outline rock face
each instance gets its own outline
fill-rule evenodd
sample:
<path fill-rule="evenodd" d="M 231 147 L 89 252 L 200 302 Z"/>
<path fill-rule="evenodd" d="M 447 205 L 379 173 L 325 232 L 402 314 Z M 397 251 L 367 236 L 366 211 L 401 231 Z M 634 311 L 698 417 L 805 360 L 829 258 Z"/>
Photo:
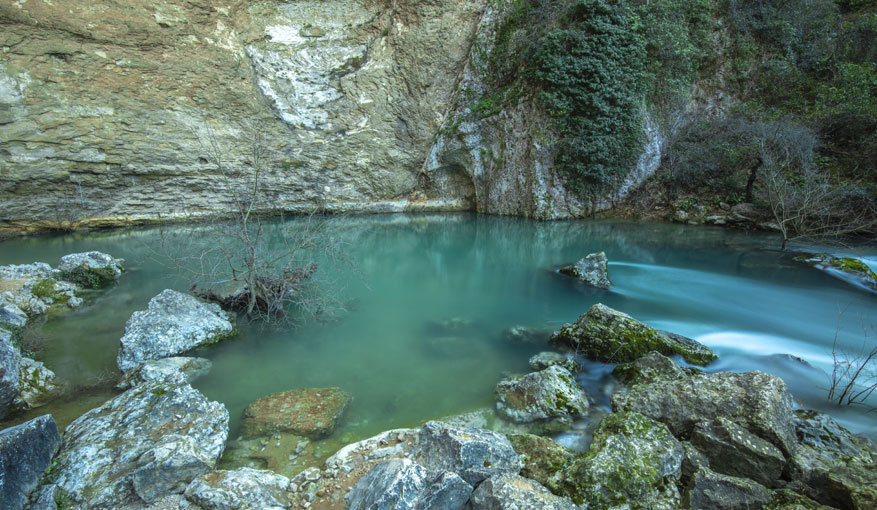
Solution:
<path fill-rule="evenodd" d="M 512 446 L 505 436 L 491 431 L 480 429 L 454 427 L 440 422 L 430 421 L 421 428 L 413 458 L 429 470 L 441 472 L 450 471 L 458 474 L 468 483 L 474 486 L 492 475 L 505 473 L 516 474 L 520 472 L 522 465 Z"/>
<path fill-rule="evenodd" d="M 569 421 L 572 417 L 584 414 L 589 407 L 588 398 L 584 391 L 576 382 L 572 374 L 564 368 L 554 365 L 541 371 L 502 380 L 496 385 L 497 413 L 513 421 L 523 423 L 558 419 Z"/>
<path fill-rule="evenodd" d="M 68 494 L 72 501 L 88 508 L 107 509 L 143 502 L 150 503 L 168 494 L 181 493 L 192 479 L 212 469 L 222 454 L 228 433 L 228 412 L 222 404 L 211 402 L 189 385 L 150 381 L 133 388 L 85 414 L 70 424 L 65 431 L 57 463 L 49 481 L 56 484 Z"/>
<path fill-rule="evenodd" d="M 119 368 L 123 371 L 131 370 L 144 361 L 164 358 L 180 354 L 200 346 L 212 343 L 232 333 L 233 328 L 228 316 L 218 305 L 204 303 L 191 296 L 167 289 L 151 299 L 145 311 L 134 312 L 127 322 L 117 361 Z"/>
<path fill-rule="evenodd" d="M 608 261 L 604 252 L 590 254 L 573 264 L 560 268 L 558 272 L 581 280 L 594 287 L 604 289 L 608 289 L 611 285 L 608 274 Z"/>
<path fill-rule="evenodd" d="M 253 508 L 251 509 L 290 508 L 290 502 L 288 488 L 290 482 L 288 478 L 269 471 L 241 468 L 233 471 L 217 470 L 200 476 L 192 481 L 186 489 L 185 494 L 186 500 L 197 505 L 204 510 L 219 510 Z"/>
<path fill-rule="evenodd" d="M 790 476 L 804 484 L 806 494 L 819 502 L 835 507 L 856 509 L 877 507 L 877 463 L 867 444 L 854 436 L 826 415 L 812 411 L 800 410 L 795 413 L 795 430 L 800 441 L 797 450 L 790 460 L 788 470 Z"/>
<path fill-rule="evenodd" d="M 795 451 L 796 441 L 792 418 L 793 402 L 784 382 L 780 378 L 756 371 L 741 374 L 725 372 L 695 375 L 681 380 L 672 380 L 634 386 L 628 393 L 613 395 L 612 406 L 615 411 L 634 411 L 666 424 L 675 435 L 681 437 L 689 436 L 697 423 L 710 422 L 720 417 L 743 427 L 750 432 L 776 446 L 786 457 Z"/>
<path fill-rule="evenodd" d="M 717 357 L 708 347 L 686 338 L 661 332 L 634 319 L 628 315 L 598 303 L 594 305 L 574 323 L 565 325 L 552 336 L 552 342 L 569 347 L 598 361 L 619 363 L 631 362 L 651 351 L 656 351 L 666 355 L 679 354 L 690 363 L 698 365 L 707 365 Z"/>
<path fill-rule="evenodd" d="M 120 278 L 122 271 L 123 259 L 117 259 L 107 254 L 95 251 L 70 254 L 61 257 L 58 268 L 61 273 L 60 278 L 87 288 L 96 288 L 105 286 Z"/>
<path fill-rule="evenodd" d="M 274 394 L 258 399 L 249 405 L 244 412 L 242 428 L 245 436 L 250 437 L 270 434 L 274 432 L 288 432 L 314 439 L 321 438 L 331 434 L 352 399 L 351 395 L 338 388 L 303 388 Z"/>
<path fill-rule="evenodd" d="M 411 208 L 469 208 L 465 198 L 472 193 L 471 180 L 461 174 L 457 188 L 431 189 L 428 196 L 408 197 L 418 184 L 418 172 L 446 112 L 484 3 L 472 0 L 449 4 L 407 0 L 391 10 L 377 4 L 347 0 L 295 2 L 230 2 L 213 8 L 180 0 L 161 0 L 148 5 L 100 0 L 94 2 L 9 4 L 0 7 L 0 46 L 10 48 L 0 56 L 0 148 L 6 171 L 0 194 L 0 220 L 9 231 L 41 225 L 50 227 L 121 224 L 229 209 L 231 199 L 225 186 L 216 186 L 218 170 L 199 141 L 215 137 L 233 174 L 244 168 L 248 149 L 241 123 L 254 122 L 266 141 L 267 170 L 261 176 L 264 187 L 277 206 L 287 210 L 308 210 L 319 203 L 332 210 L 390 211 Z M 148 76 L 149 88 L 142 88 L 142 76 Z"/>
<path fill-rule="evenodd" d="M 686 507 L 693 509 L 744 510 L 760 508 L 771 500 L 771 493 L 767 488 L 751 480 L 724 475 L 713 472 L 709 468 L 701 467 L 694 475 L 687 492 Z"/>
<path fill-rule="evenodd" d="M 642 384 L 647 384 L 667 380 L 676 380 L 684 378 L 687 374 L 672 360 L 654 350 L 646 355 L 631 362 L 617 365 L 613 370 L 612 374 L 623 382 L 629 385 Z"/>
<path fill-rule="evenodd" d="M 570 496 L 577 504 L 587 503 L 588 508 L 609 508 L 635 501 L 644 508 L 657 509 L 674 509 L 679 507 L 679 495 L 675 482 L 679 477 L 683 456 L 683 447 L 673 436 L 665 425 L 639 414 L 623 412 L 607 415 L 597 430 L 589 452 L 572 462 L 556 475 L 555 491 Z"/>
<path fill-rule="evenodd" d="M 706 455 L 711 469 L 722 474 L 752 479 L 769 488 L 781 475 L 786 463 L 786 459 L 778 448 L 758 437 L 739 425 L 723 417 L 718 417 L 712 422 L 703 422 L 697 424 L 691 434 L 691 444 Z"/>
<path fill-rule="evenodd" d="M 44 403 L 59 389 L 55 374 L 42 363 L 23 356 L 19 357 L 19 393 L 17 404 L 24 409 L 36 407 Z"/>
<path fill-rule="evenodd" d="M 391 459 L 378 464 L 361 478 L 345 498 L 348 510 L 461 510 L 472 492 L 472 487 L 454 473 L 446 472 L 436 477 L 430 476 L 429 471 L 421 465 L 408 459 Z"/>
<path fill-rule="evenodd" d="M 0 506 L 5 510 L 21 510 L 29 494 L 38 484 L 44 472 L 48 468 L 61 440 L 54 419 L 49 415 L 44 415 L 17 426 L 11 427 L 0 431 L 0 502 Z"/>
<path fill-rule="evenodd" d="M 543 485 L 548 485 L 555 474 L 575 457 L 574 452 L 558 444 L 549 438 L 528 434 L 508 435 L 507 437 L 525 465 L 520 474 L 525 477 L 536 481 Z"/>
<path fill-rule="evenodd" d="M 472 495 L 468 508 L 475 510 L 506 510 L 529 509 L 556 510 L 578 510 L 578 506 L 568 499 L 556 496 L 537 482 L 517 475 L 506 474 L 493 476 L 481 483 Z"/>

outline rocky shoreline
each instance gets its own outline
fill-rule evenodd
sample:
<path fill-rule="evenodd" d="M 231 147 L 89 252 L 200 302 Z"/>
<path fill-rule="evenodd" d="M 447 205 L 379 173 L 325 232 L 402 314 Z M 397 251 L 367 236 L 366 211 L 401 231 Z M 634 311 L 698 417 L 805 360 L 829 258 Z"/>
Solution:
<path fill-rule="evenodd" d="M 782 379 L 762 372 L 707 372 L 695 365 L 707 366 L 717 358 L 709 348 L 677 334 L 656 330 L 621 312 L 598 303 L 572 323 L 552 332 L 516 326 L 503 335 L 509 342 L 528 342 L 564 351 L 545 351 L 529 359 L 532 372 L 503 378 L 496 386 L 494 407 L 427 422 L 420 428 L 391 430 L 332 452 L 317 451 L 342 419 L 352 397 L 339 388 L 299 388 L 258 398 L 245 411 L 242 438 L 229 439 L 229 411 L 190 386 L 191 381 L 211 368 L 208 360 L 180 356 L 200 345 L 221 340 L 233 332 L 233 325 L 222 309 L 168 289 L 129 319 L 118 356 L 124 392 L 75 420 L 60 434 L 50 414 L 0 431 L 0 494 L 4 508 L 59 509 L 200 510 L 242 508 L 481 510 L 534 508 L 553 509 L 866 509 L 877 507 L 877 450 L 871 442 L 850 433 L 825 414 L 798 408 Z M 75 306 L 77 289 L 103 285 L 120 276 L 122 261 L 96 252 L 63 257 L 57 271 L 44 264 L 0 268 L 22 282 L 16 290 L 3 292 L 4 327 L 23 321 L 62 301 Z M 619 382 L 611 397 L 611 414 L 599 408 L 576 381 L 585 358 L 616 364 L 613 373 Z M 569 429 L 574 419 L 594 423 L 581 452 L 574 452 L 547 437 Z M 22 358 L 8 334 L 0 344 L 13 349 L 11 357 L 1 358 L 4 377 Z M 3 395 L 12 394 L 15 386 L 0 386 Z M 39 291 L 51 282 L 53 295 Z"/>

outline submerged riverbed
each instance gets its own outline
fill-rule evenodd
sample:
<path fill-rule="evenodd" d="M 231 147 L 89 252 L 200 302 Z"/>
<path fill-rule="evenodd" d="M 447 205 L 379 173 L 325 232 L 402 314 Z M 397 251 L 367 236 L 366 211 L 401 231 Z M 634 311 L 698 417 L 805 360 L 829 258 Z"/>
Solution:
<path fill-rule="evenodd" d="M 714 349 L 720 358 L 707 371 L 762 370 L 782 377 L 802 405 L 827 411 L 853 431 L 876 437 L 877 427 L 864 407 L 836 408 L 826 402 L 833 339 L 845 350 L 858 352 L 866 341 L 874 343 L 872 324 L 877 324 L 877 297 L 792 259 L 778 250 L 777 235 L 737 232 L 711 227 L 595 221 L 543 222 L 462 214 L 457 215 L 384 215 L 330 218 L 330 229 L 344 241 L 344 252 L 353 265 L 320 264 L 327 290 L 346 304 L 348 310 L 330 321 L 306 321 L 294 329 L 267 328 L 239 319 L 240 336 L 195 353 L 214 362 L 210 373 L 193 384 L 209 398 L 226 404 L 231 416 L 231 438 L 236 436 L 242 410 L 253 400 L 270 393 L 301 387 L 340 387 L 355 397 L 334 437 L 361 438 L 392 428 L 417 425 L 428 419 L 492 405 L 494 385 L 506 374 L 528 372 L 527 359 L 542 348 L 509 344 L 500 333 L 514 325 L 558 329 L 599 301 L 654 326 L 695 338 Z M 83 387 L 117 370 L 115 360 L 126 319 L 166 287 L 186 291 L 191 284 L 162 260 L 157 228 L 24 238 L 0 243 L 0 264 L 46 261 L 54 265 L 62 254 L 96 249 L 125 259 L 127 271 L 115 286 L 92 294 L 82 308 L 48 317 L 41 329 L 46 347 L 36 356 L 61 378 Z M 550 270 L 595 251 L 606 251 L 613 288 L 607 292 L 587 288 Z M 33 414 L 54 413 L 61 427 L 111 394 L 97 389 L 36 410 Z M 613 382 L 607 366 L 591 363 L 579 382 L 604 406 Z M 874 250 L 855 253 L 874 263 Z"/>

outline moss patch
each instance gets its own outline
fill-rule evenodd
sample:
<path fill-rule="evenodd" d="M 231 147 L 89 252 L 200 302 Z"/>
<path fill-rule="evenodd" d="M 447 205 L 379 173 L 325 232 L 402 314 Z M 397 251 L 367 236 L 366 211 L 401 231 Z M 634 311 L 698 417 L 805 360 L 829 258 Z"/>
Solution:
<path fill-rule="evenodd" d="M 98 268 L 78 267 L 70 271 L 61 271 L 61 279 L 67 281 L 74 283 L 84 288 L 94 289 L 104 287 L 112 283 L 116 280 L 116 273 L 114 269 L 110 267 Z"/>
<path fill-rule="evenodd" d="M 37 297 L 42 298 L 49 298 L 53 296 L 54 290 L 54 282 L 51 278 L 46 278 L 33 285 L 32 290 L 32 294 Z"/>

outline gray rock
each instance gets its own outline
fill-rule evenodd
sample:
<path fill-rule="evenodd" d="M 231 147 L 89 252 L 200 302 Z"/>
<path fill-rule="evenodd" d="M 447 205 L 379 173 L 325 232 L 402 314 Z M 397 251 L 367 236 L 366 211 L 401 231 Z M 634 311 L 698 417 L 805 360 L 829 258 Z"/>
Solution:
<path fill-rule="evenodd" d="M 205 510 L 256 510 L 274 508 L 290 508 L 290 502 L 288 490 L 290 479 L 270 471 L 250 469 L 245 467 L 231 471 L 218 470 L 207 473 L 193 480 L 185 490 L 185 499 Z"/>
<path fill-rule="evenodd" d="M 30 510 L 58 510 L 56 499 L 60 500 L 63 496 L 63 492 L 55 484 L 49 484 L 40 487 L 31 498 L 33 501 L 27 509 Z"/>
<path fill-rule="evenodd" d="M 94 509 L 113 508 L 145 501 L 137 494 L 142 494 L 152 500 L 160 498 L 162 491 L 181 492 L 192 478 L 212 468 L 221 457 L 228 434 L 228 412 L 222 404 L 209 401 L 198 391 L 185 384 L 150 381 L 133 388 L 81 416 L 67 427 L 56 466 L 49 481 L 56 484 L 68 494 L 73 502 Z"/>
<path fill-rule="evenodd" d="M 709 460 L 709 467 L 717 473 L 752 479 L 770 488 L 782 473 L 786 460 L 780 450 L 768 442 L 758 437 L 739 425 L 723 417 L 718 417 L 712 422 L 704 422 L 697 424 L 691 434 L 691 444 L 703 453 Z"/>
<path fill-rule="evenodd" d="M 877 464 L 867 442 L 857 438 L 826 415 L 814 411 L 800 410 L 795 412 L 795 429 L 800 442 L 794 455 L 790 458 L 787 473 L 790 478 L 805 484 L 804 492 L 816 501 L 840 508 L 877 508 Z"/>
<path fill-rule="evenodd" d="M 520 473 L 524 477 L 534 480 L 544 485 L 548 486 L 556 473 L 576 457 L 575 452 L 557 443 L 553 439 L 530 434 L 511 434 L 507 437 L 519 455 L 524 465 Z"/>
<path fill-rule="evenodd" d="M 212 364 L 208 359 L 193 357 L 170 357 L 156 360 L 149 360 L 124 374 L 123 380 L 116 386 L 121 389 L 126 389 L 148 381 L 157 380 L 161 381 L 189 383 L 209 372 Z"/>
<path fill-rule="evenodd" d="M 457 473 L 467 482 L 474 486 L 490 476 L 503 473 L 518 474 L 523 466 L 506 436 L 484 429 L 454 427 L 440 422 L 432 421 L 426 423 L 421 429 L 412 457 L 430 470 L 439 472 L 450 471 Z"/>
<path fill-rule="evenodd" d="M 233 328 L 228 315 L 216 304 L 204 303 L 189 295 L 167 289 L 150 300 L 147 310 L 134 312 L 127 322 L 117 361 L 119 368 L 124 371 L 131 370 L 144 361 L 164 358 L 177 355 L 198 347 L 215 342 L 232 333 Z"/>
<path fill-rule="evenodd" d="M 7 325 L 16 328 L 24 327 L 27 321 L 27 315 L 14 303 L 10 301 L 0 302 L 0 326 Z"/>
<path fill-rule="evenodd" d="M 97 269 L 110 269 L 117 279 L 122 273 L 122 266 L 125 260 L 115 258 L 107 254 L 96 251 L 68 254 L 61 257 L 58 266 L 58 270 L 66 272 L 73 271 L 78 268 Z"/>
<path fill-rule="evenodd" d="M 695 474 L 690 483 L 684 499 L 684 507 L 693 510 L 758 510 L 771 500 L 771 492 L 764 486 L 748 479 L 729 476 L 716 473 L 705 467 L 701 467 Z"/>
<path fill-rule="evenodd" d="M 675 482 L 679 477 L 684 451 L 683 446 L 673 436 L 665 425 L 637 413 L 625 412 L 610 414 L 604 418 L 596 432 L 590 450 L 570 463 L 557 474 L 553 492 L 568 496 L 578 504 L 587 503 L 588 508 L 608 508 L 636 500 L 642 508 L 659 509 L 678 508 L 679 496 Z"/>
<path fill-rule="evenodd" d="M 697 471 L 701 467 L 709 467 L 709 459 L 689 442 L 682 442 L 684 453 L 682 461 L 680 481 L 682 485 L 687 485 Z"/>
<path fill-rule="evenodd" d="M 805 496 L 788 489 L 774 491 L 770 501 L 767 506 L 772 510 L 838 510 L 834 508 L 820 504 L 815 501 Z"/>
<path fill-rule="evenodd" d="M 19 357 L 19 394 L 17 402 L 19 406 L 25 409 L 39 406 L 52 396 L 59 388 L 55 374 L 42 363 L 23 356 Z"/>
<path fill-rule="evenodd" d="M 557 272 L 579 279 L 592 286 L 603 289 L 607 289 L 611 287 L 608 272 L 608 261 L 604 252 L 590 254 L 573 264 L 560 268 Z"/>
<path fill-rule="evenodd" d="M 504 341 L 514 345 L 523 345 L 546 346 L 554 330 L 547 328 L 540 328 L 517 325 L 502 331 L 500 336 Z"/>
<path fill-rule="evenodd" d="M 529 360 L 529 366 L 535 370 L 540 371 L 551 366 L 559 366 L 573 373 L 580 371 L 579 363 L 574 359 L 565 355 L 552 351 L 545 351 L 532 356 Z"/>
<path fill-rule="evenodd" d="M 434 477 L 418 500 L 415 505 L 414 510 L 461 510 L 469 499 L 473 491 L 473 487 L 455 473 L 451 472 L 443 472 Z"/>
<path fill-rule="evenodd" d="M 9 408 L 19 396 L 19 374 L 20 366 L 19 361 L 20 357 L 17 351 L 11 343 L 11 335 L 7 330 L 0 329 L 0 420 L 5 417 Z"/>
<path fill-rule="evenodd" d="M 40 280 L 53 277 L 54 271 L 49 264 L 41 262 L 36 262 L 28 264 L 0 266 L 0 279 L 11 280 Z"/>
<path fill-rule="evenodd" d="M 473 493 L 466 510 L 520 510 L 529 509 L 552 510 L 576 510 L 580 509 L 571 500 L 555 495 L 536 481 L 513 474 L 499 474 L 491 477 L 482 482 Z"/>
<path fill-rule="evenodd" d="M 541 371 L 502 380 L 496 385 L 497 412 L 510 420 L 521 423 L 558 419 L 571 421 L 572 417 L 584 414 L 589 406 L 587 394 L 576 382 L 573 375 L 567 369 L 554 365 Z"/>
<path fill-rule="evenodd" d="M 379 463 L 361 478 L 345 497 L 348 510 L 413 510 L 427 486 L 429 477 L 427 469 L 421 465 L 408 459 L 392 459 Z"/>
<path fill-rule="evenodd" d="M 677 437 L 688 437 L 697 423 L 722 417 L 745 428 L 757 436 L 766 440 L 778 448 L 787 456 L 795 451 L 796 441 L 792 418 L 793 401 L 783 381 L 777 377 L 756 371 L 741 374 L 726 372 L 694 375 L 680 380 L 671 380 L 634 386 L 628 393 L 612 395 L 612 406 L 614 411 L 635 411 L 666 424 Z"/>
<path fill-rule="evenodd" d="M 20 510 L 27 500 L 28 496 L 37 486 L 43 474 L 49 466 L 61 440 L 54 419 L 49 415 L 43 415 L 17 426 L 11 427 L 0 431 L 0 508 L 7 510 Z"/>
<path fill-rule="evenodd" d="M 704 366 L 716 359 L 716 355 L 707 347 L 695 341 L 675 334 L 671 335 L 657 330 L 632 318 L 628 315 L 599 303 L 594 305 L 574 323 L 565 325 L 551 337 L 553 343 L 581 352 L 593 359 L 599 361 L 617 363 L 632 362 L 654 350 L 666 355 L 680 354 L 689 363 Z"/>
<path fill-rule="evenodd" d="M 632 362 L 619 364 L 613 370 L 613 375 L 628 385 L 645 384 L 667 380 L 676 380 L 684 378 L 687 374 L 671 359 L 653 350 L 646 355 Z"/>

